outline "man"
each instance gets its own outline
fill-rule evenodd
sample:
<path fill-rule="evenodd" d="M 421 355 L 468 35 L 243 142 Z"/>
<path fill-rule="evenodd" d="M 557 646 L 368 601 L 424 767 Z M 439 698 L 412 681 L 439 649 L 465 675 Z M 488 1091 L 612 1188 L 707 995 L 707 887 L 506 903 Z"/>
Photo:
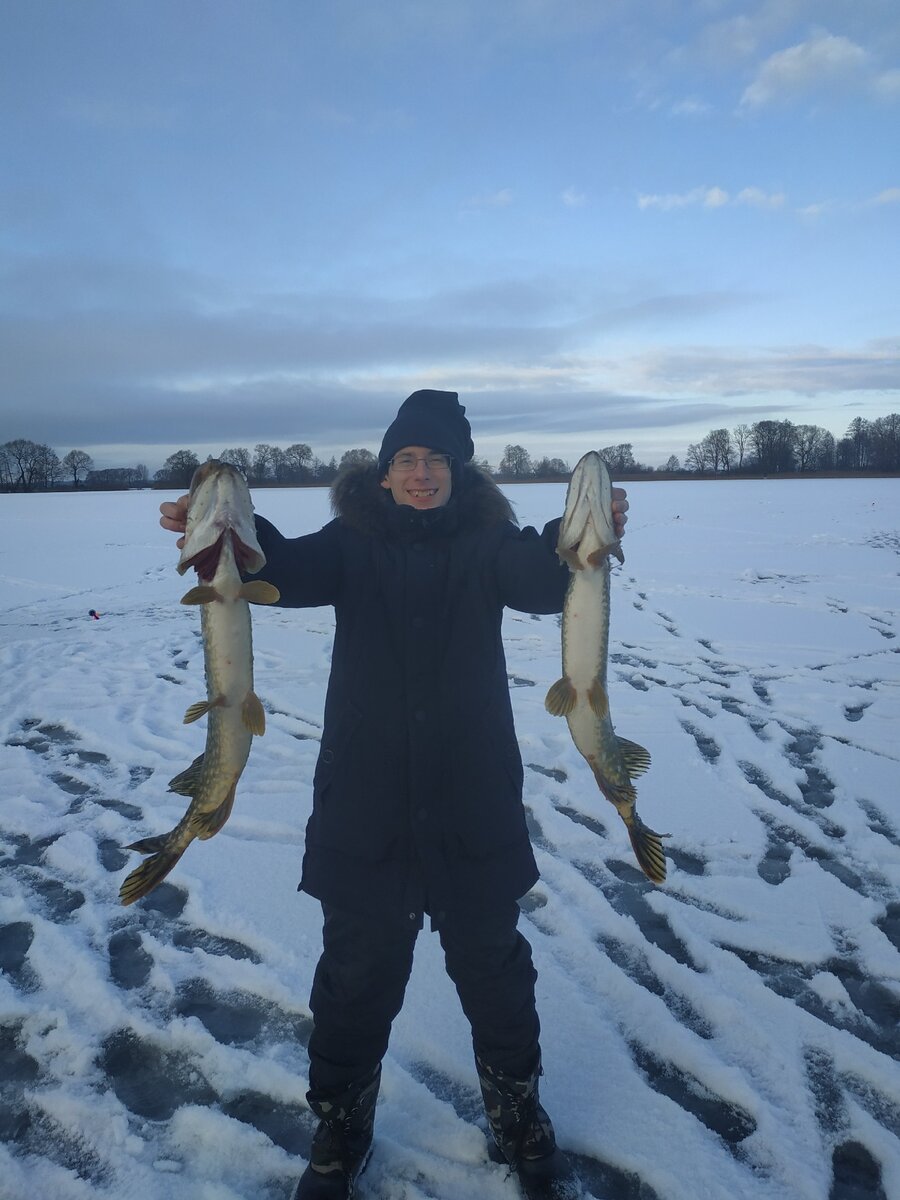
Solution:
<path fill-rule="evenodd" d="M 336 1200 L 350 1196 L 370 1153 L 381 1064 L 411 969 L 414 943 L 426 912 L 441 940 L 447 966 L 472 1029 L 476 1065 L 493 1141 L 492 1156 L 515 1170 L 527 1195 L 555 1198 L 577 1195 L 570 1166 L 555 1142 L 553 1128 L 539 1101 L 540 1049 L 530 945 L 517 930 L 518 902 L 538 878 L 522 805 L 523 770 L 513 723 L 501 633 L 503 607 L 538 613 L 561 612 L 569 575 L 555 555 L 558 519 L 539 533 L 515 528 L 509 503 L 491 479 L 470 464 L 474 451 L 470 427 L 456 393 L 418 390 L 405 401 L 384 437 L 377 464 L 352 467 L 333 485 L 334 520 L 317 532 L 290 540 L 259 516 L 256 527 L 268 563 L 259 577 L 274 583 L 285 606 L 334 605 L 336 618 L 334 646 L 300 887 L 323 903 L 323 951 L 312 983 L 309 1103 L 319 1119 L 308 1167 L 297 1185 L 295 1200 Z M 183 532 L 187 497 L 161 506 L 163 527 Z M 619 488 L 613 506 L 619 534 L 623 533 L 627 500 Z"/>

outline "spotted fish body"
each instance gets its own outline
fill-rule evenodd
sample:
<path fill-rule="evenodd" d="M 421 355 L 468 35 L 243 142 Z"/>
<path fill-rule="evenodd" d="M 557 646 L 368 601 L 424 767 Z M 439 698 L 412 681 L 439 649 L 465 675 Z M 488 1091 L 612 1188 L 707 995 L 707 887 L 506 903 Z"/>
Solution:
<path fill-rule="evenodd" d="M 280 598 L 276 588 L 261 581 L 242 582 L 241 572 L 256 574 L 266 562 L 256 536 L 251 498 L 243 477 L 232 465 L 212 460 L 197 470 L 191 483 L 184 547 L 177 568 L 182 575 L 193 566 L 198 573 L 198 584 L 181 599 L 183 604 L 200 605 L 207 697 L 187 709 L 184 724 L 209 716 L 205 752 L 168 784 L 171 791 L 191 798 L 183 819 L 167 834 L 143 839 L 127 847 L 150 856 L 125 879 L 119 894 L 125 905 L 143 897 L 166 876 L 193 840 L 210 838 L 221 829 L 231 814 L 237 784 L 248 758 L 253 736 L 265 733 L 265 712 L 253 689 L 252 637 L 249 603 L 274 603 Z"/>
<path fill-rule="evenodd" d="M 575 745 L 591 767 L 599 788 L 616 808 L 626 826 L 639 866 L 653 883 L 662 883 L 667 873 L 661 837 L 643 823 L 637 813 L 634 780 L 650 767 L 650 755 L 645 748 L 616 734 L 610 716 L 607 685 L 610 609 L 610 556 L 625 561 L 614 531 L 610 481 L 606 464 L 597 452 L 589 452 L 580 460 L 571 476 L 557 548 L 558 556 L 570 567 L 571 575 L 563 611 L 562 632 L 563 676 L 547 692 L 546 707 L 553 715 L 565 715 Z"/>

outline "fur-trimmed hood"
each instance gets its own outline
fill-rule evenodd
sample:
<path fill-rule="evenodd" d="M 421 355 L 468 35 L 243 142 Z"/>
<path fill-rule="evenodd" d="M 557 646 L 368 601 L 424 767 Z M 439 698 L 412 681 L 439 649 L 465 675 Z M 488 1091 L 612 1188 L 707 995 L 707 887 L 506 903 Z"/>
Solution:
<path fill-rule="evenodd" d="M 508 521 L 517 523 L 511 504 L 491 477 L 479 468 L 467 463 L 459 472 L 454 470 L 451 498 L 444 508 L 420 511 L 409 506 L 397 505 L 388 490 L 381 487 L 381 477 L 377 464 L 357 464 L 344 469 L 331 488 L 331 504 L 334 514 L 349 526 L 365 534 L 379 536 L 401 533 L 405 529 L 418 532 L 433 528 L 446 532 L 484 527 Z"/>

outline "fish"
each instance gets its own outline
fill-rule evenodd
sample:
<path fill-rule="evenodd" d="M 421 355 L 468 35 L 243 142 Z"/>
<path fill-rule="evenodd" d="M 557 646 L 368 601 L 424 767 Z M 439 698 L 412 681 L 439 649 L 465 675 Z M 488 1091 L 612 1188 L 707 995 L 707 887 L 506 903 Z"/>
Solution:
<path fill-rule="evenodd" d="M 644 747 L 615 733 L 610 713 L 607 679 L 609 645 L 611 557 L 623 563 L 625 558 L 614 530 L 610 478 L 606 464 L 600 454 L 593 450 L 582 457 L 571 475 L 557 546 L 557 555 L 571 570 L 562 616 L 562 677 L 549 688 L 544 705 L 551 714 L 566 717 L 574 744 L 591 768 L 600 791 L 614 805 L 626 827 L 639 866 L 652 883 L 662 884 L 666 877 L 666 862 L 661 835 L 645 825 L 637 814 L 634 780 L 650 768 L 651 756 Z"/>
<path fill-rule="evenodd" d="M 148 894 L 167 876 L 194 838 L 209 839 L 221 830 L 232 812 L 237 784 L 248 759 L 253 737 L 265 733 L 265 711 L 254 689 L 250 604 L 273 604 L 281 598 L 275 586 L 261 580 L 243 581 L 240 574 L 257 574 L 266 562 L 257 538 L 250 494 L 244 478 L 234 466 L 211 459 L 196 470 L 190 486 L 184 545 L 176 570 L 183 575 L 193 567 L 199 580 L 181 599 L 182 604 L 200 606 L 207 697 L 189 706 L 182 720 L 186 725 L 208 716 L 205 751 L 169 783 L 170 792 L 191 798 L 185 816 L 166 834 L 141 839 L 126 847 L 149 856 L 123 882 L 118 896 L 125 906 Z"/>

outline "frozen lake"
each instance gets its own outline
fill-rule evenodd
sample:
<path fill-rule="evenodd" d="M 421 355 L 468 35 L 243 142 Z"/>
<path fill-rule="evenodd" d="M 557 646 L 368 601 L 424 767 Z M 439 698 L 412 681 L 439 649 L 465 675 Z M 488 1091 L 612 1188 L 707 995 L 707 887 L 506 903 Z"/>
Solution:
<path fill-rule="evenodd" d="M 542 879 L 523 902 L 523 930 L 535 949 L 545 1065 L 542 1097 L 590 1195 L 605 1200 L 892 1200 L 900 1190 L 900 479 L 814 481 L 631 483 L 625 565 L 613 573 L 610 704 L 617 731 L 649 748 L 654 764 L 638 784 L 641 817 L 668 833 L 669 880 L 655 889 L 637 871 L 624 828 L 543 697 L 560 672 L 558 619 L 508 612 L 505 624 L 508 669 L 526 775 L 525 798 Z M 0 1194 L 4 1200 L 83 1200 L 128 1195 L 143 1200 L 285 1200 L 302 1168 L 314 1122 L 306 1106 L 307 996 L 318 951 L 319 905 L 296 891 L 331 648 L 332 610 L 254 609 L 257 689 L 269 714 L 267 735 L 255 743 L 230 822 L 213 841 L 193 844 L 164 885 L 131 910 L 118 905 L 117 888 L 138 857 L 121 846 L 174 825 L 187 804 L 166 786 L 203 748 L 204 726 L 182 726 L 183 710 L 205 692 L 197 610 L 181 608 L 174 539 L 157 527 L 160 493 L 0 496 L 0 796 Z M 385 1066 L 373 1160 L 359 1187 L 360 1200 L 509 1200 L 518 1190 L 486 1157 L 469 1035 L 435 937 L 426 930 Z M 256 492 L 256 507 L 289 535 L 314 530 L 330 516 L 324 490 Z M 510 487 L 521 524 L 542 524 L 563 509 L 562 485 Z"/>

